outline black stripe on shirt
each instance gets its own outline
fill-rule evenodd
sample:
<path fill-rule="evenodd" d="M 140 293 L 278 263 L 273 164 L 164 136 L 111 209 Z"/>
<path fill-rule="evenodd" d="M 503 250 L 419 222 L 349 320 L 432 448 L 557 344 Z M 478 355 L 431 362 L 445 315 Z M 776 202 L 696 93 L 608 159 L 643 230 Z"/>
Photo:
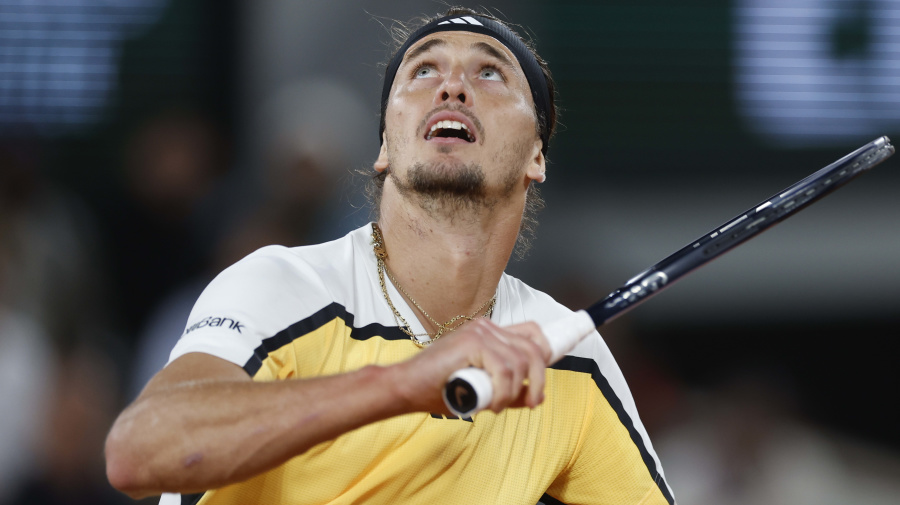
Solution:
<path fill-rule="evenodd" d="M 538 505 L 568 505 L 563 502 L 545 493 L 541 498 L 538 503 Z"/>
<path fill-rule="evenodd" d="M 396 326 L 389 327 L 374 323 L 358 328 L 353 326 L 355 316 L 347 311 L 345 307 L 340 304 L 334 302 L 304 319 L 296 322 L 271 337 L 264 339 L 261 344 L 255 350 L 243 367 L 246 372 L 252 377 L 256 374 L 269 354 L 301 337 L 310 333 L 327 324 L 336 318 L 342 319 L 347 326 L 351 328 L 350 337 L 356 340 L 367 340 L 376 336 L 389 340 L 405 340 L 411 338 Z"/>
<path fill-rule="evenodd" d="M 565 356 L 558 362 L 550 366 L 551 369 L 572 371 L 590 374 L 593 380 L 617 415 L 622 425 L 626 427 L 631 438 L 639 450 L 641 456 L 651 476 L 670 505 L 674 505 L 674 500 L 662 476 L 658 471 L 655 461 L 648 451 L 642 436 L 637 431 L 633 421 L 626 411 L 622 403 L 605 377 L 601 373 L 597 364 L 593 359 L 573 356 Z"/>
<path fill-rule="evenodd" d="M 269 338 L 264 339 L 243 368 L 251 377 L 256 374 L 269 354 L 301 337 L 310 333 L 327 324 L 336 318 L 341 318 L 351 330 L 350 337 L 356 340 L 367 340 L 376 336 L 389 340 L 405 340 L 410 337 L 397 327 L 387 327 L 375 322 L 360 328 L 353 327 L 355 316 L 347 311 L 343 305 L 334 302 L 310 316 L 293 324 Z M 651 476 L 670 505 L 674 505 L 674 500 L 656 466 L 655 460 L 651 457 L 642 437 L 637 431 L 631 418 L 625 410 L 623 405 L 593 359 L 571 356 L 566 356 L 549 368 L 572 371 L 589 374 L 615 412 L 636 446 Z"/>
<path fill-rule="evenodd" d="M 181 505 L 194 505 L 198 503 L 203 496 L 204 496 L 205 492 L 193 494 L 184 494 L 180 495 L 181 499 Z"/>

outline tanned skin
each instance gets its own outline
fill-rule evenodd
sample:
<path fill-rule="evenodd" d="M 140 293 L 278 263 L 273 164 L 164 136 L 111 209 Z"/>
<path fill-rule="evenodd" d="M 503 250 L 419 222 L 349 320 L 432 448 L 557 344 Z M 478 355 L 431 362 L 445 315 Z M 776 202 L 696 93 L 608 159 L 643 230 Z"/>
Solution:
<path fill-rule="evenodd" d="M 441 32 L 425 37 L 411 47 L 397 73 L 386 110 L 386 128 L 375 171 L 387 172 L 378 220 L 388 254 L 387 267 L 410 295 L 438 321 L 473 312 L 494 295 L 520 229 L 528 185 L 543 181 L 545 166 L 530 90 L 521 68 L 508 48 L 489 36 L 466 32 Z M 112 485 L 136 499 L 165 492 L 195 493 L 239 482 L 277 466 L 316 445 L 367 424 L 410 412 L 448 412 L 440 396 L 450 373 L 468 366 L 484 368 L 492 377 L 494 394 L 490 409 L 497 412 L 507 408 L 535 407 L 543 401 L 544 375 L 551 354 L 545 338 L 534 322 L 501 328 L 485 318 L 479 318 L 446 335 L 408 361 L 389 366 L 368 366 L 350 373 L 311 379 L 256 383 L 237 365 L 207 354 L 191 353 L 177 358 L 154 377 L 139 396 L 117 419 L 106 440 L 107 475 Z M 430 125 L 441 118 L 465 122 L 476 139 L 427 138 Z M 433 334 L 438 327 L 422 316 L 421 324 Z"/>

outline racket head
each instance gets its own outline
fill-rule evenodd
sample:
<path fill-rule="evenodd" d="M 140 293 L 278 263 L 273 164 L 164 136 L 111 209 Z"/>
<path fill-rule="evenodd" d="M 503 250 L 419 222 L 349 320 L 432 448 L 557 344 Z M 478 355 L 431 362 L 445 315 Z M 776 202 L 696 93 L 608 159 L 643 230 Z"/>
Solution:
<path fill-rule="evenodd" d="M 754 206 L 712 230 L 686 246 L 630 279 L 621 287 L 587 309 L 588 313 L 598 326 L 610 321 L 666 288 L 684 275 L 698 268 L 825 196 L 882 162 L 895 153 L 888 137 L 882 136 L 868 143 Z"/>

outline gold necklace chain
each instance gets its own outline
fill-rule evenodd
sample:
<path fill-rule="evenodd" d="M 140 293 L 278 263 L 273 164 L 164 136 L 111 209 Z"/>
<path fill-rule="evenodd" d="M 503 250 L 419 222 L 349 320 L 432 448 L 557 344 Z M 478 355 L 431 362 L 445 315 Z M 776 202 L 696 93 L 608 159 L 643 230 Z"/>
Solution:
<path fill-rule="evenodd" d="M 392 312 L 399 327 L 419 347 L 426 347 L 446 333 L 450 333 L 468 321 L 474 320 L 479 314 L 483 313 L 483 317 L 489 317 L 493 312 L 497 299 L 496 294 L 470 315 L 459 315 L 455 316 L 443 324 L 438 322 L 421 307 L 407 291 L 403 288 L 386 267 L 385 261 L 387 256 L 381 231 L 377 224 L 373 223 L 372 240 L 377 263 L 380 286 L 385 299 Z M 427 332 L 417 334 L 412 331 L 410 325 L 393 304 L 387 289 L 385 279 L 385 271 L 392 282 L 432 324 L 438 327 L 438 331 L 433 335 Z M 419 336 L 427 336 L 431 339 L 427 341 L 418 340 Z"/>

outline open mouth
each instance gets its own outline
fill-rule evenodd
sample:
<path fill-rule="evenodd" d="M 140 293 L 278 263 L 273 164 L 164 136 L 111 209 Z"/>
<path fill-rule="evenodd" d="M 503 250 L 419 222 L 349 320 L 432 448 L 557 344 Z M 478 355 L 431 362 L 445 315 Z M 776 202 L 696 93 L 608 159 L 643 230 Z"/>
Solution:
<path fill-rule="evenodd" d="M 425 140 L 431 140 L 435 138 L 455 138 L 463 140 L 470 143 L 475 142 L 475 136 L 470 132 L 469 128 L 465 124 L 458 121 L 448 120 L 442 120 L 434 124 L 425 136 Z"/>

